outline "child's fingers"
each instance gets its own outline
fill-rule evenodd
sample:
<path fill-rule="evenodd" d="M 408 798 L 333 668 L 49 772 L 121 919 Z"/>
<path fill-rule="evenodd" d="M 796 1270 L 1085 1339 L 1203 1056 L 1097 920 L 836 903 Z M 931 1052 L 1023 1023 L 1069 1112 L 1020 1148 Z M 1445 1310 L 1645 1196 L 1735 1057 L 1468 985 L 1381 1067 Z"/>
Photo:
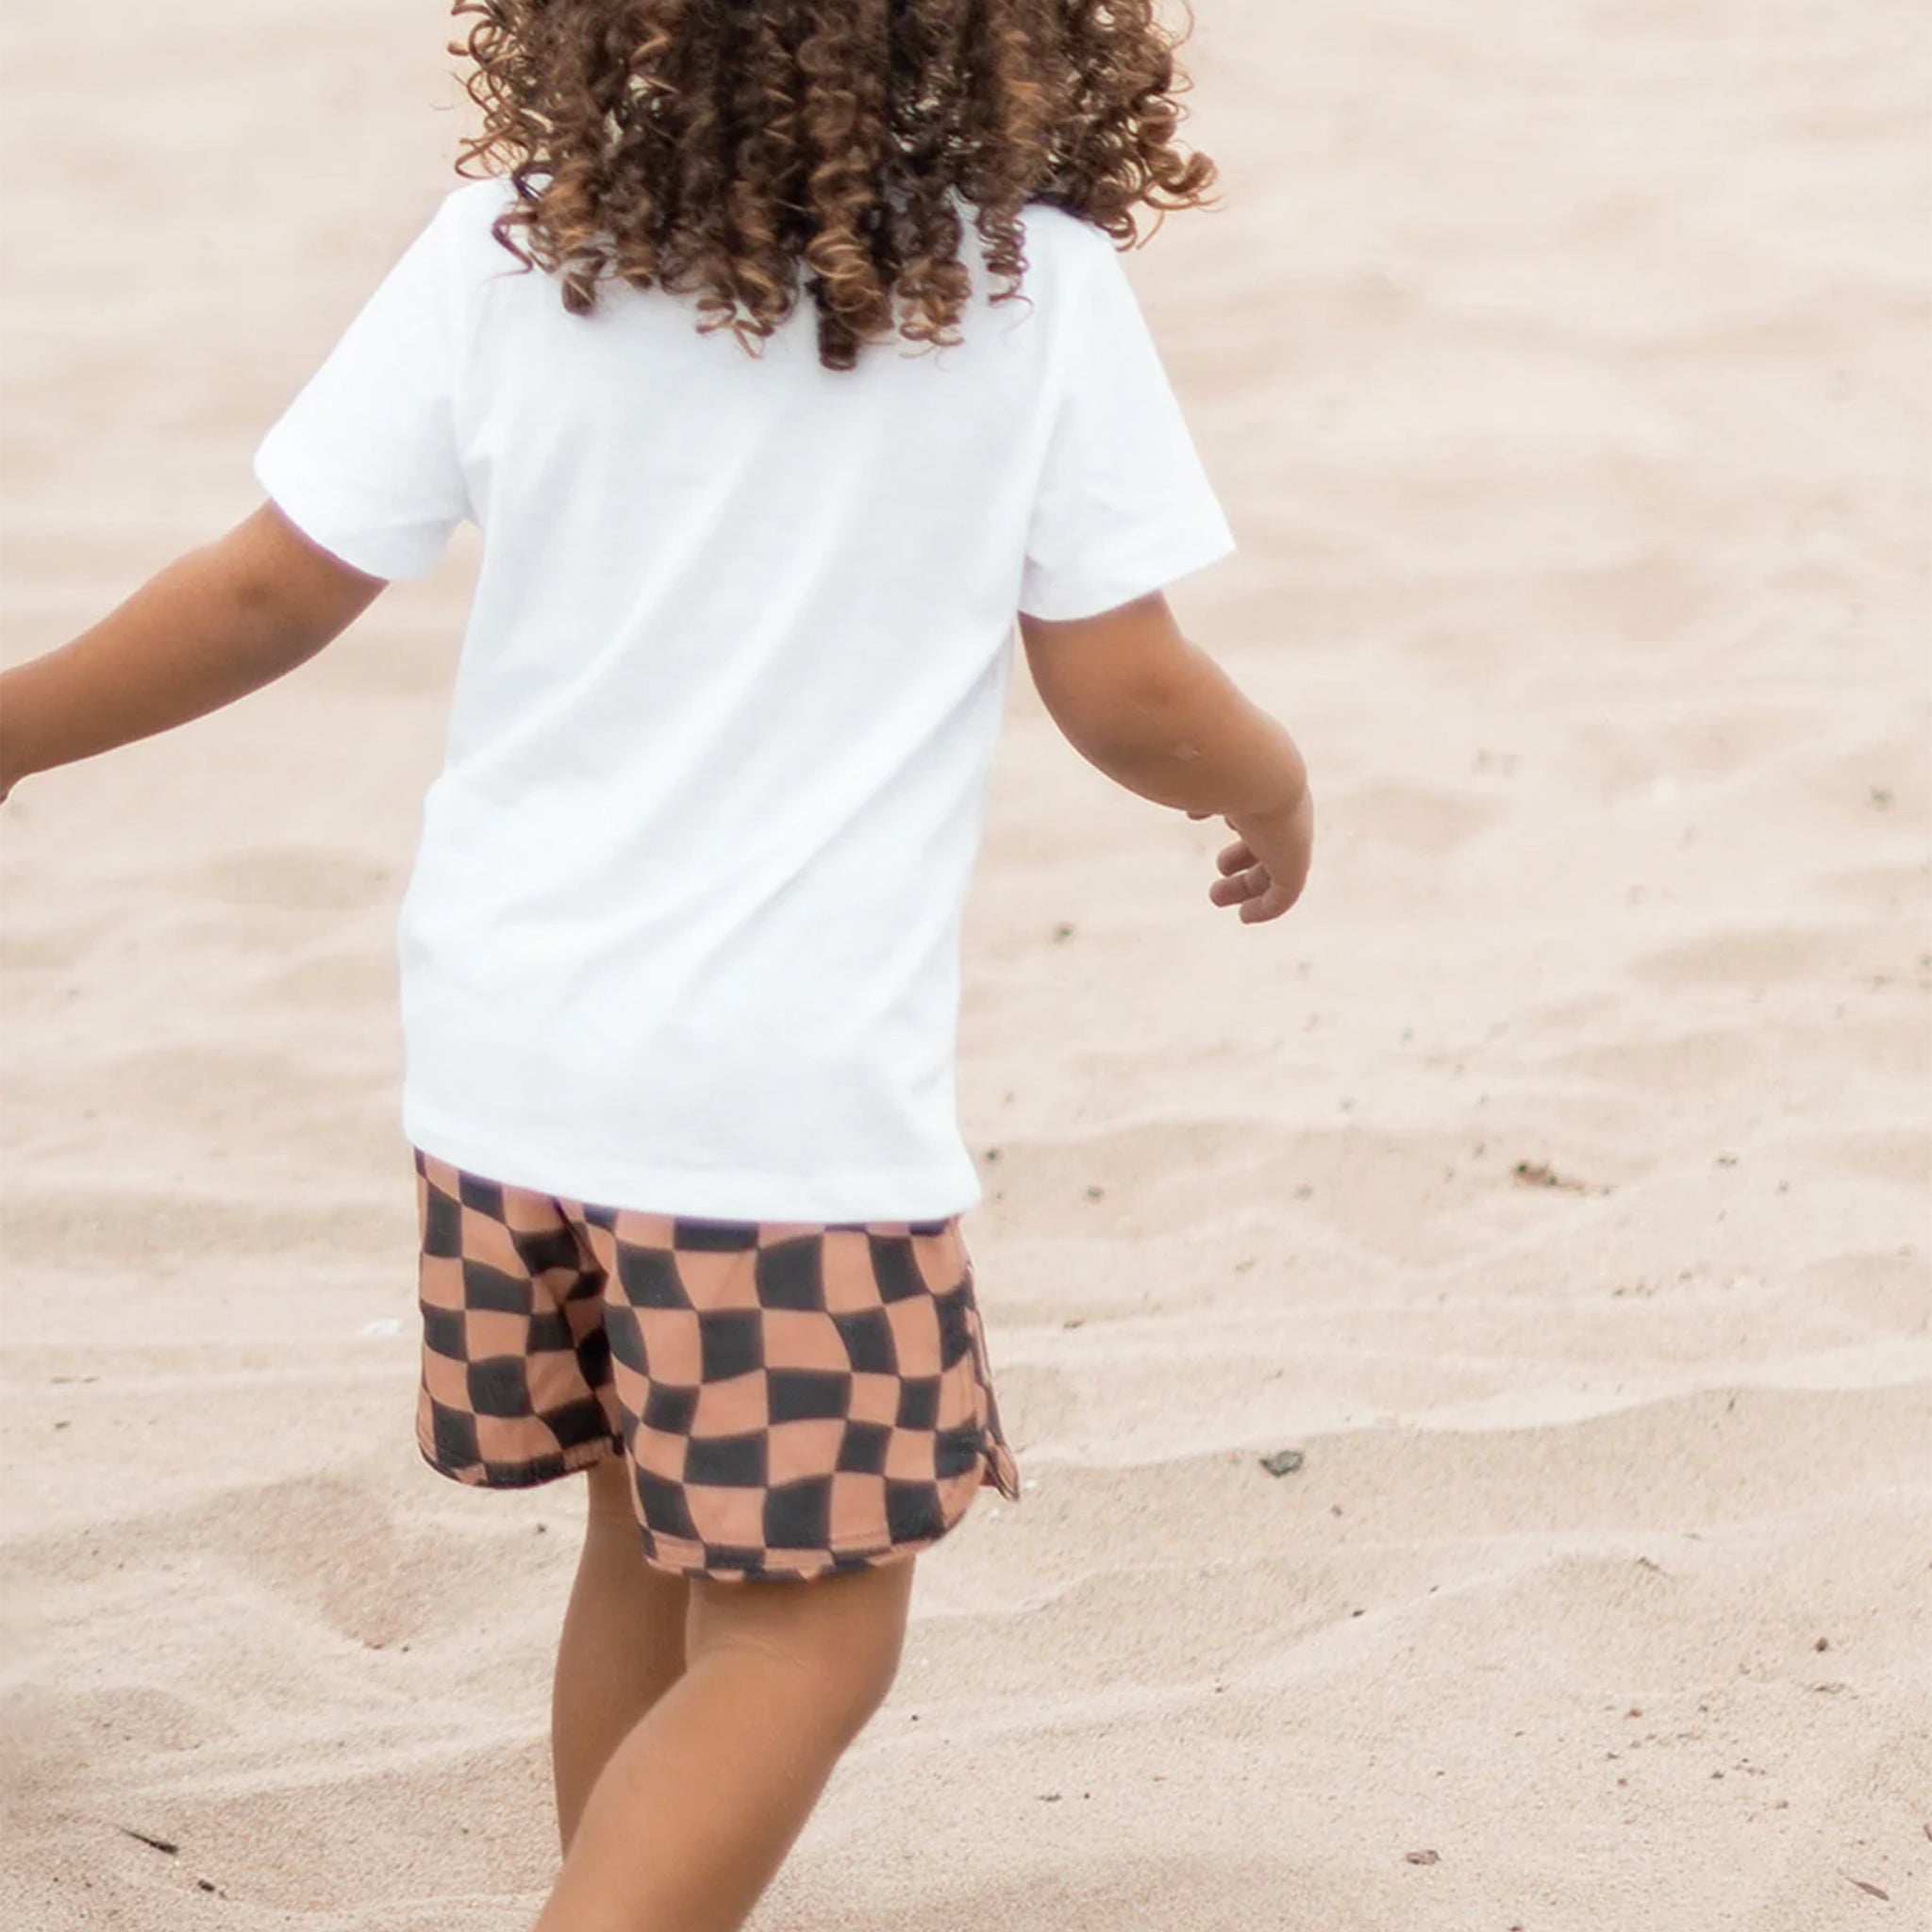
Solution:
<path fill-rule="evenodd" d="M 1253 868 L 1257 858 L 1245 841 L 1240 841 L 1226 847 L 1219 854 L 1218 862 L 1220 872 L 1224 874 L 1232 874 Z"/>
<path fill-rule="evenodd" d="M 1262 893 L 1242 903 L 1239 916 L 1243 924 L 1266 923 L 1279 918 L 1291 908 L 1299 894 L 1270 879 Z"/>
<path fill-rule="evenodd" d="M 1264 867 L 1253 866 L 1247 870 L 1216 880 L 1210 887 L 1209 897 L 1219 907 L 1245 906 L 1262 896 L 1271 889 L 1272 879 Z"/>

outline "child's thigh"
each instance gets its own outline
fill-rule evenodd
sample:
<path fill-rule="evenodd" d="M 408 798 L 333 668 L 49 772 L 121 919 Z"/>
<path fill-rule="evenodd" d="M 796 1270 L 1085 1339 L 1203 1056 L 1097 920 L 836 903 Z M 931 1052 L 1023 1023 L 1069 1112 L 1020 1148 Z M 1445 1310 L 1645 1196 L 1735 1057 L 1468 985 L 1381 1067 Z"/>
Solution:
<path fill-rule="evenodd" d="M 687 1632 L 687 1656 L 693 1668 L 707 1657 L 737 1652 L 770 1661 L 819 1701 L 843 1708 L 856 1727 L 862 1724 L 890 1691 L 903 1653 L 916 1557 L 905 1558 L 810 1579 L 724 1580 L 693 1575 Z"/>

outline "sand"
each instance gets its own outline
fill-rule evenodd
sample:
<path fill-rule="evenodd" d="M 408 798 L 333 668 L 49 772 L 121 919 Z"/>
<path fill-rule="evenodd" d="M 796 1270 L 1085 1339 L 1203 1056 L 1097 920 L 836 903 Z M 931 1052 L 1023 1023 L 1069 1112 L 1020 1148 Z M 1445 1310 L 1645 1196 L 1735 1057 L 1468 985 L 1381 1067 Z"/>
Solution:
<path fill-rule="evenodd" d="M 991 1191 L 971 1232 L 1024 1502 L 987 1497 L 920 1569 L 906 1668 L 755 1923 L 760 1932 L 1789 1932 L 1932 1924 L 1932 894 L 1928 38 L 1909 0 L 1632 0 L 1452 8 L 1412 0 L 1221 0 L 1203 10 L 1196 125 L 1226 166 L 1224 209 L 1174 223 L 1134 268 L 1245 549 L 1178 599 L 1187 623 L 1303 735 L 1323 802 L 1319 881 L 1291 923 L 1241 931 L 1204 902 L 1211 833 L 1108 791 L 1019 692 L 972 918 L 962 1098 Z M 577 1496 L 463 1493 L 415 1460 L 412 1201 L 399 1128 L 391 924 L 441 730 L 473 548 L 282 686 L 189 731 L 26 786 L 5 813 L 5 1491 L 7 1926 L 521 1932 L 547 1881 L 544 1681 L 577 1533 Z M 179 550 L 248 513 L 252 443 L 432 204 L 458 125 L 437 0 L 197 0 L 51 9 L 6 0 L 5 608 L 9 658 L 60 641 Z"/>

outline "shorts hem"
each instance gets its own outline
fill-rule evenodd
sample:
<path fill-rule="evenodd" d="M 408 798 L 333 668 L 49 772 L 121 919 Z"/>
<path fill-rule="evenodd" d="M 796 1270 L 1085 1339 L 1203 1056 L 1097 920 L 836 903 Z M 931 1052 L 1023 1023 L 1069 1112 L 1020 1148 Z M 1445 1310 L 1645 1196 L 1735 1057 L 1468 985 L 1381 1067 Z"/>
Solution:
<path fill-rule="evenodd" d="M 727 1566 L 680 1561 L 662 1553 L 661 1540 L 646 1527 L 639 1526 L 645 1563 L 663 1573 L 724 1582 L 804 1581 L 858 1570 L 879 1568 L 924 1555 L 958 1529 L 984 1489 L 991 1487 L 1014 1504 L 1021 1501 L 1016 1464 L 1007 1445 L 989 1436 L 976 1479 L 969 1486 L 962 1485 L 958 1507 L 941 1514 L 940 1526 L 926 1537 L 850 1548 L 838 1546 L 800 1554 L 794 1561 L 775 1559 L 752 1566 Z"/>
<path fill-rule="evenodd" d="M 614 1441 L 579 1444 L 540 1463 L 516 1465 L 450 1462 L 419 1438 L 417 1443 L 422 1459 L 436 1473 L 465 1487 L 503 1490 L 529 1490 L 561 1480 L 622 1453 L 622 1445 Z"/>
<path fill-rule="evenodd" d="M 640 1524 L 641 1553 L 646 1564 L 663 1574 L 724 1582 L 812 1580 L 829 1574 L 882 1567 L 924 1554 L 961 1525 L 983 1489 L 991 1488 L 1014 1505 L 1022 1500 L 1016 1462 L 1007 1443 L 990 1433 L 984 1440 L 976 1480 L 962 1488 L 958 1507 L 942 1515 L 940 1527 L 928 1537 L 891 1543 L 871 1543 L 856 1549 L 837 1547 L 800 1555 L 796 1561 L 773 1560 L 750 1566 L 682 1561 L 662 1553 L 662 1539 Z M 510 1491 L 534 1489 L 560 1480 L 625 1453 L 622 1444 L 614 1441 L 580 1444 L 540 1465 L 505 1466 L 449 1462 L 419 1438 L 417 1444 L 423 1461 L 438 1474 L 467 1488 Z"/>

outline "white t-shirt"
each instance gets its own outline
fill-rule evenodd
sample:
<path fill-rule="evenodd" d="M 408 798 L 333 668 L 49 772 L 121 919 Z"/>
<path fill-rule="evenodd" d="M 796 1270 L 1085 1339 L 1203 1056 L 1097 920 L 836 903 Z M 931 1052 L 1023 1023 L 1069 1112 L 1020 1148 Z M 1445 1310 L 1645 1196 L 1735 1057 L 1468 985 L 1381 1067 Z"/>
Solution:
<path fill-rule="evenodd" d="M 954 1097 L 960 926 L 1020 610 L 1058 620 L 1104 612 L 1223 557 L 1234 547 L 1113 246 L 1099 230 L 1044 206 L 1027 216 L 1025 300 L 988 305 L 983 272 L 960 346 L 937 355 L 871 347 L 853 373 L 820 366 L 809 303 L 754 359 L 727 333 L 701 336 L 686 301 L 613 286 L 591 318 L 569 316 L 551 279 L 523 272 L 489 233 L 508 190 L 492 180 L 454 191 L 259 448 L 257 476 L 296 528 L 357 570 L 392 580 L 428 574 L 464 518 L 483 531 L 481 574 L 457 674 L 444 769 L 426 795 L 421 847 L 400 915 L 406 1135 L 423 1150 L 482 1176 L 593 1204 L 703 1218 L 808 1222 L 943 1219 L 980 1199 Z"/>

